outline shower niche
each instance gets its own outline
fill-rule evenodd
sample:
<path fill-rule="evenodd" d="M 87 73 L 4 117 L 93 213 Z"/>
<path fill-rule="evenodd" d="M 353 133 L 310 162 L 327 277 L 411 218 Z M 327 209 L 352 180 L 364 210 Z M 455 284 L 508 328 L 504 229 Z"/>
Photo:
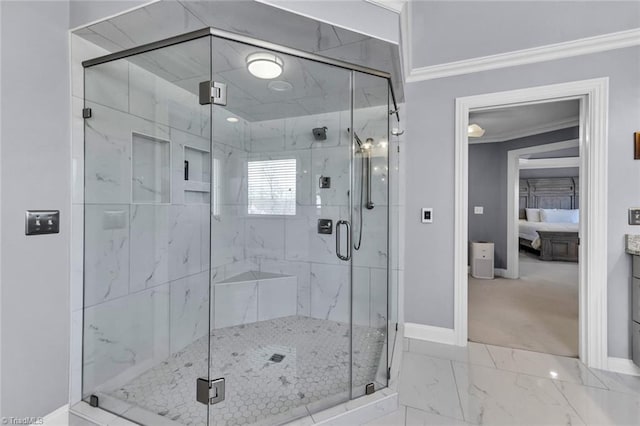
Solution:
<path fill-rule="evenodd" d="M 132 133 L 132 203 L 170 203 L 170 141 L 137 133 Z"/>
<path fill-rule="evenodd" d="M 85 107 L 92 108 L 93 116 L 85 120 L 85 251 L 83 365 L 83 399 L 140 424 L 278 425 L 306 416 L 387 387 L 389 362 L 389 118 L 394 102 L 388 74 L 320 57 L 208 28 L 185 35 L 85 62 Z M 202 102 L 201 82 L 217 82 L 226 88 L 226 105 L 219 104 L 213 91 L 210 103 Z M 120 227 L 104 226 L 103 215 L 113 211 L 121 212 Z M 202 396 L 204 382 L 214 389 L 224 384 L 224 397 Z M 334 225 L 332 233 L 318 233 L 318 219 L 330 219 Z"/>
<path fill-rule="evenodd" d="M 210 199 L 211 185 L 211 167 L 210 152 L 202 149 L 185 145 L 183 153 L 184 163 L 184 190 L 185 202 L 190 203 L 197 203 L 204 204 L 209 203 Z"/>

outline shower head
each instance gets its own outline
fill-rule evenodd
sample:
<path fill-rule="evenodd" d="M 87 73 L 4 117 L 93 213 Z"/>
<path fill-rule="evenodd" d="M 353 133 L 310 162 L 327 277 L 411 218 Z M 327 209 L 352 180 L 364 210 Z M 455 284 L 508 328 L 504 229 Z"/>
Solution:
<path fill-rule="evenodd" d="M 318 141 L 327 139 L 327 135 L 326 134 L 328 129 L 325 125 L 325 127 L 313 128 L 312 131 L 314 138 Z"/>

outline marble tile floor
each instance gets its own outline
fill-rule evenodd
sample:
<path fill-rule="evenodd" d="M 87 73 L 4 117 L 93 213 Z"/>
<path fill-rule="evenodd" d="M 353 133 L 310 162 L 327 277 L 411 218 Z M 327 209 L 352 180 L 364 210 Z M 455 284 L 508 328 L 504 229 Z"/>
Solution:
<path fill-rule="evenodd" d="M 470 342 L 466 348 L 407 339 L 399 382 L 399 410 L 366 424 L 370 426 L 457 425 L 488 424 L 497 425 L 640 425 L 640 377 L 587 368 L 579 360 L 517 349 L 512 349 Z"/>
<path fill-rule="evenodd" d="M 121 387 L 106 392 L 106 396 L 183 424 L 195 425 L 206 423 L 206 407 L 195 400 L 196 379 L 207 375 L 207 353 L 211 344 L 211 377 L 225 377 L 226 400 L 210 407 L 210 418 L 215 425 L 278 424 L 335 405 L 334 399 L 348 394 L 350 362 L 348 324 L 299 316 L 291 316 L 214 330 L 211 334 L 211 343 L 207 336 L 199 339 L 161 363 L 140 375 Z M 354 346 L 353 361 L 354 383 L 364 385 L 375 380 L 386 338 L 382 330 L 354 325 Z M 279 363 L 268 360 L 273 354 L 285 355 Z"/>
<path fill-rule="evenodd" d="M 467 425 L 481 424 L 494 425 L 640 425 L 640 377 L 587 368 L 576 359 L 470 342 L 466 348 L 409 339 L 405 339 L 405 344 L 399 386 L 400 407 L 396 411 L 365 424 L 370 426 Z"/>

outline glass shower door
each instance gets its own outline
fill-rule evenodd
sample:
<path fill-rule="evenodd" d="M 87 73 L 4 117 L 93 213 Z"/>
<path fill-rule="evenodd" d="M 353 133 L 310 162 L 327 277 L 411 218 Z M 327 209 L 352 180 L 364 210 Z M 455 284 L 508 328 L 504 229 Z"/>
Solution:
<path fill-rule="evenodd" d="M 348 400 L 351 386 L 351 220 L 349 195 L 351 183 L 351 71 L 251 45 L 214 37 L 212 46 L 213 80 L 226 90 L 226 100 L 213 108 L 212 185 L 212 297 L 211 376 L 225 381 L 225 400 L 210 407 L 210 424 L 281 424 Z"/>
<path fill-rule="evenodd" d="M 354 168 L 353 181 L 353 202 L 354 234 L 352 275 L 353 279 L 353 324 L 352 397 L 358 397 L 387 386 L 388 378 L 388 350 L 387 337 L 389 317 L 388 307 L 389 257 L 389 142 L 388 134 L 389 108 L 389 85 L 387 79 L 354 70 L 353 85 Z"/>
<path fill-rule="evenodd" d="M 141 424 L 207 424 L 208 406 L 197 401 L 197 379 L 208 374 L 209 322 L 210 133 L 211 106 L 198 103 L 198 82 L 210 79 L 210 36 L 86 67 L 85 72 L 84 217 L 83 400 Z"/>

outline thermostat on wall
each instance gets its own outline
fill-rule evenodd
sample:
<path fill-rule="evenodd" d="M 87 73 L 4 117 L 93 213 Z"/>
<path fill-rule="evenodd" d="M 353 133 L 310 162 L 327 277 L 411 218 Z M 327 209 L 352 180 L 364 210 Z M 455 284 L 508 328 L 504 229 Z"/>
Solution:
<path fill-rule="evenodd" d="M 421 219 L 422 223 L 432 223 L 433 221 L 433 208 L 422 208 L 421 213 Z"/>

